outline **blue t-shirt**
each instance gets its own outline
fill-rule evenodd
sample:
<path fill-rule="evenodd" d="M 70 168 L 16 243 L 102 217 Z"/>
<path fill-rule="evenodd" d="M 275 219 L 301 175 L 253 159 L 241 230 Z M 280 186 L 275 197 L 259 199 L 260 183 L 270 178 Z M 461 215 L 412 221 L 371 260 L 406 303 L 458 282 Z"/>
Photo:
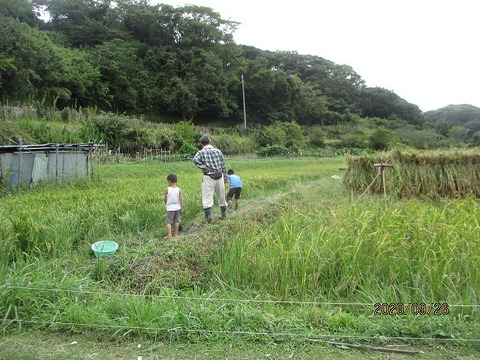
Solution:
<path fill-rule="evenodd" d="M 236 175 L 232 174 L 233 175 L 228 175 L 228 181 L 230 184 L 231 188 L 241 188 L 242 186 L 242 182 L 240 177 Z"/>

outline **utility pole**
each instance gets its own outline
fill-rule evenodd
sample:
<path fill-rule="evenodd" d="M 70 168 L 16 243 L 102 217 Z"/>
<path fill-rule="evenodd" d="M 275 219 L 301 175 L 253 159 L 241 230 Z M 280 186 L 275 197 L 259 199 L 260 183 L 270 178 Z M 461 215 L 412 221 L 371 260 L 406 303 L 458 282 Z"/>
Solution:
<path fill-rule="evenodd" d="M 243 103 L 244 121 L 244 126 L 245 130 L 247 128 L 246 119 L 246 106 L 245 97 L 244 82 L 243 73 L 241 76 L 242 87 Z"/>

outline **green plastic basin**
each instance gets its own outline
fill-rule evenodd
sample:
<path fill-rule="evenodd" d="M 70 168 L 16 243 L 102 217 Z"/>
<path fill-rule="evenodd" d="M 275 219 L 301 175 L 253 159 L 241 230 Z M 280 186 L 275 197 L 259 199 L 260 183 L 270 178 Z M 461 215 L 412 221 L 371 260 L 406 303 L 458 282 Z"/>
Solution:
<path fill-rule="evenodd" d="M 96 257 L 109 256 L 114 255 L 118 248 L 118 244 L 116 242 L 109 240 L 103 240 L 97 242 L 93 244 L 92 245 L 91 247 Z"/>

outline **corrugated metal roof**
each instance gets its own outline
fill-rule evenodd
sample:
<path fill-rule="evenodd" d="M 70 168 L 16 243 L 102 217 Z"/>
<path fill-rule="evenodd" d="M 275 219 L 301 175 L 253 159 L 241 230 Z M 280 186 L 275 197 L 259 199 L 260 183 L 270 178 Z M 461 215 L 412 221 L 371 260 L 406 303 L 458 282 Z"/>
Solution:
<path fill-rule="evenodd" d="M 89 151 L 95 148 L 101 147 L 105 145 L 92 143 L 70 144 L 56 144 L 52 143 L 46 144 L 26 145 L 20 144 L 8 145 L 0 146 L 0 153 L 7 153 L 29 151 L 35 152 L 38 151 L 66 150 L 76 150 Z"/>

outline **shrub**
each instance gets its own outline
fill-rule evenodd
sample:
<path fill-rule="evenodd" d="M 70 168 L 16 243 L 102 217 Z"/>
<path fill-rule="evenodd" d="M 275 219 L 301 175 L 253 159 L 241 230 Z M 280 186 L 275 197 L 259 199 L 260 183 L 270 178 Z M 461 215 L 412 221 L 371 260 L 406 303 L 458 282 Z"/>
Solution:
<path fill-rule="evenodd" d="M 246 154 L 251 154 L 255 152 L 256 148 L 255 142 L 251 137 L 241 136 L 235 133 L 231 134 L 222 133 L 213 136 L 213 140 L 214 146 L 219 148 L 225 155 Z"/>
<path fill-rule="evenodd" d="M 286 135 L 285 146 L 289 148 L 292 147 L 305 147 L 305 137 L 302 128 L 298 123 L 294 122 L 282 122 L 277 124 L 277 126 L 283 129 Z"/>
<path fill-rule="evenodd" d="M 173 125 L 173 129 L 181 143 L 195 144 L 201 136 L 200 132 L 196 129 L 192 122 L 183 120 L 178 122 Z"/>
<path fill-rule="evenodd" d="M 298 123 L 294 122 L 276 122 L 266 127 L 261 131 L 256 133 L 256 140 L 260 147 L 264 147 L 274 145 L 280 145 L 289 148 L 293 146 L 301 147 L 305 147 L 305 137 L 302 128 Z"/>
<path fill-rule="evenodd" d="M 400 141 L 405 144 L 413 147 L 417 149 L 426 149 L 447 148 L 458 145 L 455 141 L 440 134 L 432 130 L 420 130 L 416 129 L 412 126 L 403 127 L 396 130 L 396 134 Z"/>
<path fill-rule="evenodd" d="M 370 135 L 370 147 L 374 149 L 383 151 L 388 149 L 395 141 L 396 137 L 394 132 L 384 127 L 380 126 Z"/>
<path fill-rule="evenodd" d="M 340 147 L 351 148 L 368 148 L 369 146 L 369 139 L 367 135 L 361 131 L 355 131 L 357 132 L 347 134 L 341 139 L 340 143 Z"/>
<path fill-rule="evenodd" d="M 266 127 L 262 130 L 256 133 L 256 141 L 260 147 L 265 147 L 270 146 L 275 144 L 284 146 L 287 136 L 285 130 L 275 125 L 271 125 Z"/>
<path fill-rule="evenodd" d="M 189 143 L 185 142 L 184 142 L 178 150 L 177 153 L 179 155 L 183 155 L 194 156 L 198 150 L 195 146 Z"/>
<path fill-rule="evenodd" d="M 308 139 L 308 143 L 312 146 L 316 147 L 321 148 L 325 146 L 325 131 L 320 127 L 315 127 L 309 132 Z"/>
<path fill-rule="evenodd" d="M 281 145 L 271 145 L 264 147 L 260 148 L 257 152 L 257 156 L 261 157 L 274 156 L 283 156 L 288 155 L 289 151 L 287 148 Z"/>

